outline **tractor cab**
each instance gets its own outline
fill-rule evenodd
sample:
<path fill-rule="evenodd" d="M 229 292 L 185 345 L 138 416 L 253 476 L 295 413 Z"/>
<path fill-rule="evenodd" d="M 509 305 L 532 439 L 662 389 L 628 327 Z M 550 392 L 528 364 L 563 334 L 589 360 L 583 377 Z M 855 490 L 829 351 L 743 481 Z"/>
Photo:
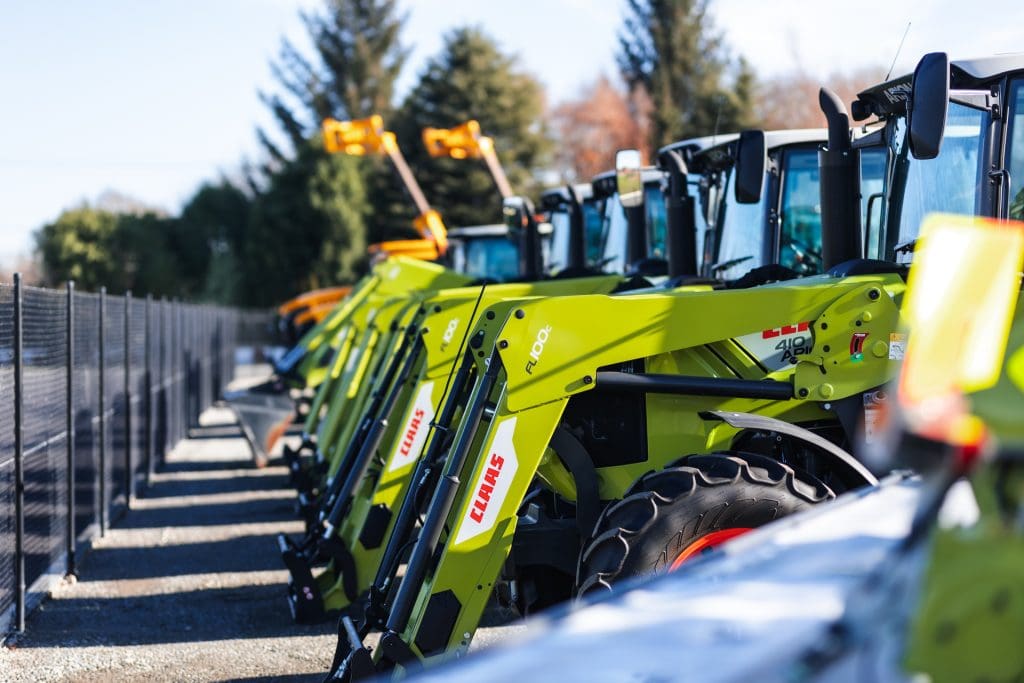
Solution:
<path fill-rule="evenodd" d="M 618 190 L 617 171 L 609 171 L 595 176 L 592 182 L 592 194 L 601 212 L 600 255 L 597 265 L 607 272 L 631 273 L 646 276 L 662 276 L 667 273 L 666 248 L 666 223 L 662 190 L 663 173 L 654 166 L 646 166 L 638 170 L 642 190 L 637 196 L 641 200 L 632 206 L 625 206 Z"/>
<path fill-rule="evenodd" d="M 601 260 L 602 230 L 603 226 L 602 203 L 594 197 L 592 184 L 576 184 L 550 189 L 542 193 L 539 208 L 551 227 L 551 237 L 548 258 L 545 262 L 547 273 L 562 274 L 598 270 L 597 265 Z"/>
<path fill-rule="evenodd" d="M 952 62 L 943 52 L 923 56 L 914 72 L 862 91 L 850 107 L 854 120 L 866 122 L 847 140 L 830 134 L 830 145 L 851 150 L 845 157 L 866 167 L 866 159 L 883 155 L 883 185 L 861 190 L 864 218 L 863 244 L 843 244 L 831 261 L 860 258 L 901 263 L 911 262 L 924 215 L 936 211 L 1001 218 L 1024 219 L 1024 55 L 1009 55 Z M 849 194 L 850 175 L 834 175 L 821 189 L 831 197 Z M 842 126 L 846 111 L 823 98 L 823 106 L 830 121 L 830 129 Z"/>
<path fill-rule="evenodd" d="M 802 277 L 822 272 L 822 233 L 818 159 L 818 148 L 826 139 L 825 129 L 761 131 L 752 131 L 694 154 L 689 164 L 690 186 L 696 198 L 696 247 L 698 274 L 710 278 L 731 280 L 742 276 L 753 269 L 774 263 Z M 884 153 L 878 152 L 864 158 L 862 185 L 876 191 L 881 189 Z M 763 143 L 748 140 L 761 136 Z M 745 151 L 751 158 L 743 159 Z"/>
<path fill-rule="evenodd" d="M 516 279 L 518 272 L 518 246 L 509 239 L 507 227 L 502 223 L 454 228 L 448 231 L 449 245 L 449 261 L 453 270 L 478 278 L 486 278 L 504 282 Z"/>

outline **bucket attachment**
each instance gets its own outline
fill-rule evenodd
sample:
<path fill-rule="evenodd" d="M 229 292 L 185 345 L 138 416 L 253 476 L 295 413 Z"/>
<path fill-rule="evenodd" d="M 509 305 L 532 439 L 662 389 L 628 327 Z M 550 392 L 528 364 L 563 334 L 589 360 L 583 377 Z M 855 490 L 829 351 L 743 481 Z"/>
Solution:
<path fill-rule="evenodd" d="M 286 386 L 274 380 L 244 390 L 225 392 L 224 399 L 236 416 L 252 452 L 254 461 L 257 467 L 264 467 L 269 459 L 269 451 L 272 446 L 271 437 L 275 440 L 282 432 L 279 426 L 289 424 L 296 415 L 296 405 L 290 395 Z"/>

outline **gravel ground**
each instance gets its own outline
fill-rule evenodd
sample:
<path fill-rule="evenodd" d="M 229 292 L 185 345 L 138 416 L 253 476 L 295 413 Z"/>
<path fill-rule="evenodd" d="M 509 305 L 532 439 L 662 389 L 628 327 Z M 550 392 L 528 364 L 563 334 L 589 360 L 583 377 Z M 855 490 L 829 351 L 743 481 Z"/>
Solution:
<path fill-rule="evenodd" d="M 253 469 L 248 448 L 241 438 L 219 437 L 184 440 L 168 457 L 167 464 L 127 515 L 79 561 L 79 580 L 66 580 L 28 619 L 26 633 L 0 649 L 0 681 L 320 681 L 329 666 L 335 643 L 334 622 L 305 627 L 292 623 L 285 598 L 287 574 L 280 562 L 276 541 L 277 532 L 299 535 L 304 529 L 293 513 L 294 491 L 286 487 L 286 469 L 278 463 L 260 470 Z M 478 629 L 473 650 L 503 640 L 522 625 Z M 203 426 L 223 425 L 234 420 L 226 409 L 210 409 L 202 417 Z M 502 623 L 508 616 L 489 611 L 484 623 Z"/>
<path fill-rule="evenodd" d="M 320 681 L 329 664 L 334 645 L 334 625 L 301 626 L 292 624 L 284 596 L 287 574 L 280 562 L 275 537 L 278 532 L 300 534 L 303 528 L 291 509 L 295 493 L 286 488 L 285 467 L 251 468 L 248 448 L 240 438 L 203 438 L 184 441 L 169 455 L 167 464 L 132 509 L 81 561 L 78 582 L 65 581 L 29 619 L 25 634 L 0 651 L 0 681 L 186 681 L 259 680 Z M 208 426 L 232 421 L 226 410 L 209 410 L 202 419 Z"/>

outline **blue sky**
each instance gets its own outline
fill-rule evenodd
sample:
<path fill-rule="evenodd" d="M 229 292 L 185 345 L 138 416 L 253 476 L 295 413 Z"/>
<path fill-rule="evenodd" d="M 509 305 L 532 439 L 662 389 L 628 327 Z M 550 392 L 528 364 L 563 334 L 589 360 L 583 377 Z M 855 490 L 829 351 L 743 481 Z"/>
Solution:
<path fill-rule="evenodd" d="M 253 129 L 268 120 L 256 90 L 273 88 L 268 65 L 284 34 L 304 44 L 298 10 L 318 6 L 318 0 L 63 0 L 4 2 L 0 8 L 0 207 L 0 263 L 7 264 L 30 249 L 30 232 L 68 207 L 113 189 L 174 212 L 202 180 L 233 174 L 242 158 L 259 156 Z M 984 11 L 968 12 L 961 0 L 907 0 L 885 3 L 884 9 L 858 15 L 849 3 L 832 0 L 712 0 L 712 13 L 735 53 L 746 55 L 763 76 L 803 66 L 820 77 L 838 69 L 890 63 L 907 21 L 913 22 L 896 70 L 908 69 L 923 52 L 940 48 L 962 57 L 1024 49 L 1019 27 L 1024 24 L 1024 3 L 1001 0 L 984 4 Z M 400 93 L 409 88 L 425 59 L 439 50 L 445 29 L 467 23 L 480 25 L 546 84 L 551 102 L 557 103 L 602 72 L 614 74 L 613 55 L 623 2 L 616 0 L 519 0 L 513 3 L 473 0 L 406 0 L 409 17 L 403 38 L 414 49 L 400 84 Z"/>

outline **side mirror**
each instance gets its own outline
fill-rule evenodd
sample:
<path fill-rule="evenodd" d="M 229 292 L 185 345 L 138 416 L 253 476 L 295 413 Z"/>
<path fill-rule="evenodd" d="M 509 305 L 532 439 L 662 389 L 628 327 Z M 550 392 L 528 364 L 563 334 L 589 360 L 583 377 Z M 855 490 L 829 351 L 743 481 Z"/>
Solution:
<path fill-rule="evenodd" d="M 615 162 L 617 191 L 621 205 L 625 208 L 632 208 L 640 206 L 643 202 L 641 167 L 641 156 L 639 150 L 633 149 L 626 149 L 617 151 Z"/>
<path fill-rule="evenodd" d="M 741 132 L 737 144 L 736 162 L 734 167 L 735 179 L 734 187 L 736 202 L 744 204 L 754 204 L 759 202 L 761 198 L 767 163 L 766 149 L 764 132 L 760 130 L 749 130 Z"/>
<path fill-rule="evenodd" d="M 945 130 L 949 94 L 950 66 L 948 54 L 939 52 L 926 54 L 920 61 L 914 71 L 910 96 L 908 102 L 908 129 L 910 150 L 915 159 L 923 160 L 932 159 L 938 156 Z"/>

